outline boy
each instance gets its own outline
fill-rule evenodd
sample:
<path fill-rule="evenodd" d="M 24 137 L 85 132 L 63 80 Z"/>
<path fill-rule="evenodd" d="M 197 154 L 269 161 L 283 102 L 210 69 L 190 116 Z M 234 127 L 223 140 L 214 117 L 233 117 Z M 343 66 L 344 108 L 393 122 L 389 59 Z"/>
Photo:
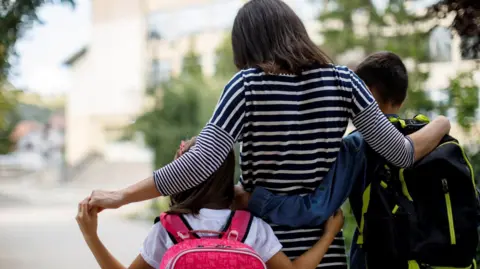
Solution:
<path fill-rule="evenodd" d="M 247 206 L 250 211 L 279 225 L 285 225 L 293 227 L 310 226 L 318 226 L 325 222 L 345 201 L 349 197 L 353 213 L 357 222 L 360 221 L 362 205 L 362 194 L 367 184 L 365 176 L 367 159 L 365 154 L 366 144 L 359 132 L 355 132 L 344 138 L 337 160 L 327 174 L 320 185 L 312 194 L 304 196 L 283 196 L 275 195 L 263 188 L 257 186 L 251 194 L 245 193 L 239 185 L 236 190 L 238 203 L 243 206 Z M 406 68 L 398 56 L 390 52 L 378 52 L 369 56 L 354 70 L 369 88 L 386 117 L 397 117 L 396 114 L 400 109 L 406 97 L 408 85 L 408 76 Z M 350 268 L 365 268 L 363 254 L 356 244 L 358 234 L 356 230 L 350 253 Z"/>

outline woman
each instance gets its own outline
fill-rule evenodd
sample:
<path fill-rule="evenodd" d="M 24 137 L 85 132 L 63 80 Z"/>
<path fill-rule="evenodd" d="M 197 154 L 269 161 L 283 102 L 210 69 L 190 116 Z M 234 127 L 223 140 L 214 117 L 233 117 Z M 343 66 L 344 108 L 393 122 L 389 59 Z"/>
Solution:
<path fill-rule="evenodd" d="M 397 166 L 408 167 L 433 149 L 450 128 L 449 120 L 441 116 L 421 130 L 409 136 L 405 137 L 391 125 L 381 111 L 365 84 L 348 68 L 330 64 L 328 57 L 310 39 L 301 20 L 286 4 L 279 0 L 251 0 L 240 9 L 235 19 L 232 34 L 232 42 L 235 66 L 240 70 L 225 87 L 212 117 L 197 138 L 197 145 L 185 155 L 155 172 L 153 176 L 123 190 L 111 192 L 94 191 L 90 198 L 90 205 L 108 208 L 114 208 L 133 202 L 150 199 L 162 195 L 170 195 L 192 188 L 207 179 L 221 164 L 236 141 L 242 143 L 241 155 L 242 183 L 247 189 L 256 186 L 262 186 L 276 193 L 289 194 L 305 194 L 313 191 L 335 161 L 342 137 L 350 119 L 362 134 L 366 142 L 378 153 Z M 314 244 L 322 234 L 322 230 L 313 228 L 295 229 L 271 225 L 283 246 L 283 250 L 290 258 L 294 258 Z M 322 261 L 322 265 L 331 268 L 346 268 L 346 261 L 341 238 L 334 242 Z"/>

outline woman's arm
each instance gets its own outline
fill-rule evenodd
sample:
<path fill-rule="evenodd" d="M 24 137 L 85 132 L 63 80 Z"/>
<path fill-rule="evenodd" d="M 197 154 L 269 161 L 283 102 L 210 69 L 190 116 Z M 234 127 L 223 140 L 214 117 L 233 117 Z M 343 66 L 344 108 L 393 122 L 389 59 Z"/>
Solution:
<path fill-rule="evenodd" d="M 78 214 L 76 219 L 85 240 L 95 258 L 102 269 L 126 269 L 108 250 L 102 243 L 97 234 L 97 226 L 98 222 L 97 216 L 98 208 L 95 207 L 88 211 L 88 202 L 85 200 L 79 204 Z M 139 254 L 132 264 L 127 269 L 153 269 Z"/>
<path fill-rule="evenodd" d="M 323 235 L 319 241 L 311 248 L 299 257 L 292 262 L 288 258 L 282 251 L 274 255 L 271 259 L 266 262 L 268 269 L 312 269 L 316 268 L 323 258 L 329 247 L 332 243 L 334 239 L 336 234 L 340 231 L 343 225 L 344 219 L 343 214 L 340 209 L 335 215 L 329 218 L 325 227 L 325 231 Z"/>
<path fill-rule="evenodd" d="M 402 167 L 409 167 L 417 160 L 423 157 L 434 149 L 440 141 L 450 130 L 450 122 L 444 117 L 439 117 L 423 128 L 412 135 L 405 136 L 392 125 L 381 111 L 369 90 L 361 79 L 349 69 L 345 68 L 345 70 L 338 70 L 344 81 L 348 81 L 345 86 L 352 90 L 352 101 L 351 114 L 353 123 L 363 136 L 365 140 L 374 150 L 388 161 L 397 166 Z"/>
<path fill-rule="evenodd" d="M 96 206 L 104 208 L 117 208 L 128 203 L 141 201 L 154 198 L 161 195 L 166 196 L 189 189 L 200 184 L 218 169 L 225 159 L 243 130 L 243 121 L 245 113 L 245 106 L 243 73 L 239 71 L 226 86 L 222 94 L 211 119 L 196 138 L 196 145 L 182 156 L 164 167 L 154 172 L 153 176 L 137 183 L 123 190 L 114 192 L 98 191 L 94 191 L 91 196 L 90 202 L 90 206 Z"/>
<path fill-rule="evenodd" d="M 450 122 L 446 117 L 442 116 L 438 116 L 437 118 L 428 124 L 418 131 L 410 135 L 409 136 L 413 143 L 415 151 L 415 160 L 419 160 L 432 151 L 438 146 L 441 140 L 445 135 L 449 133 L 451 127 Z"/>

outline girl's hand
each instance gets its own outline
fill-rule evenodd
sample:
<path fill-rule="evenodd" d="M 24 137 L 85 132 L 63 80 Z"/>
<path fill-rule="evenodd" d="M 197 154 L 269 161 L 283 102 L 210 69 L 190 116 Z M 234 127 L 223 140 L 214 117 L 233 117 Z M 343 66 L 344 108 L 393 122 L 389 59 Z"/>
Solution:
<path fill-rule="evenodd" d="M 325 225 L 325 234 L 334 237 L 340 232 L 343 226 L 344 222 L 344 218 L 343 213 L 341 209 L 339 209 L 335 214 L 328 219 Z"/>
<path fill-rule="evenodd" d="M 98 212 L 99 207 L 92 207 L 90 211 L 88 209 L 89 206 L 88 203 L 89 198 L 87 198 L 80 203 L 79 202 L 78 209 L 78 213 L 76 217 L 76 220 L 83 235 L 85 239 L 97 236 L 97 230 L 98 224 L 97 220 Z"/>

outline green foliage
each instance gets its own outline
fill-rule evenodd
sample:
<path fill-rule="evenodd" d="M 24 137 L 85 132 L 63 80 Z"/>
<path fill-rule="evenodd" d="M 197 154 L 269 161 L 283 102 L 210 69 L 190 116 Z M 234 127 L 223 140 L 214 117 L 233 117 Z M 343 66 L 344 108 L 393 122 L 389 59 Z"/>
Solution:
<path fill-rule="evenodd" d="M 238 70 L 233 62 L 233 51 L 231 43 L 231 39 L 230 35 L 226 35 L 223 41 L 217 49 L 216 52 L 217 56 L 215 66 L 215 74 L 216 78 L 221 79 L 230 79 Z"/>
<path fill-rule="evenodd" d="M 15 54 L 15 45 L 24 33 L 27 30 L 36 22 L 38 22 L 37 12 L 40 7 L 46 4 L 69 3 L 73 8 L 74 4 L 74 0 L 23 0 L 19 1 L 1 0 L 1 10 L 0 33 L 0 83 L 4 82 L 11 66 L 11 56 Z"/>
<path fill-rule="evenodd" d="M 353 214 L 349 201 L 347 201 L 342 207 L 343 212 L 345 217 L 345 223 L 343 229 L 343 234 L 345 238 L 346 252 L 346 253 L 350 253 L 349 252 L 351 245 L 354 232 L 357 226 L 356 222 L 354 218 Z"/>
<path fill-rule="evenodd" d="M 409 88 L 407 96 L 405 103 L 402 107 L 400 114 L 404 115 L 405 118 L 412 117 L 418 114 L 427 114 L 435 110 L 437 106 L 435 102 L 431 99 L 427 91 L 424 90 L 424 81 L 428 78 L 429 74 L 421 71 L 416 67 L 414 72 L 409 72 Z"/>
<path fill-rule="evenodd" d="M 329 25 L 329 22 L 342 21 L 343 27 L 337 28 L 326 26 L 322 33 L 325 41 L 323 47 L 335 57 L 355 48 L 362 48 L 367 55 L 379 51 L 391 51 L 397 54 L 403 59 L 412 59 L 415 63 L 413 70 L 409 73 L 409 80 L 408 97 L 402 112 L 407 114 L 424 113 L 434 110 L 435 104 L 424 90 L 424 83 L 428 76 L 428 72 L 421 72 L 416 64 L 423 61 L 427 60 L 427 32 L 417 31 L 407 31 L 402 29 L 415 29 L 416 16 L 407 12 L 403 0 L 390 0 L 385 10 L 381 15 L 371 0 L 330 0 L 328 6 L 332 7 L 319 16 L 319 20 L 325 25 Z M 384 34 L 387 28 L 397 28 L 395 34 Z M 365 27 L 366 33 L 361 34 L 355 29 Z M 367 21 L 362 22 L 354 21 L 357 16 Z"/>
<path fill-rule="evenodd" d="M 17 99 L 16 92 L 5 89 L 7 85 L 7 78 L 12 64 L 12 60 L 16 57 L 15 46 L 17 42 L 28 29 L 36 22 L 38 22 L 37 12 L 40 7 L 46 4 L 64 3 L 68 3 L 74 6 L 74 0 L 24 0 L 20 1 L 0 0 L 1 9 L 0 30 L 0 154 L 7 154 L 12 147 L 9 137 L 15 126 L 20 120 L 20 115 L 17 106 Z"/>
<path fill-rule="evenodd" d="M 20 116 L 17 109 L 17 96 L 18 92 L 12 91 L 0 90 L 0 154 L 7 154 L 12 149 L 13 145 L 9 138 L 11 133 L 14 129 L 16 125 L 20 120 Z"/>
<path fill-rule="evenodd" d="M 201 114 L 201 100 L 199 91 L 204 85 L 200 65 L 195 64 L 195 59 L 199 60 L 196 54 L 192 53 L 185 57 L 184 62 L 184 68 L 182 74 L 177 78 L 173 78 L 158 88 L 162 91 L 162 95 L 161 105 L 157 105 L 151 110 L 140 116 L 135 123 L 134 129 L 144 134 L 147 145 L 154 150 L 155 162 L 154 160 L 155 167 L 161 167 L 171 162 L 181 140 L 186 139 L 196 135 L 204 122 L 199 116 Z"/>
<path fill-rule="evenodd" d="M 446 91 L 448 98 L 447 106 L 455 109 L 456 113 L 456 120 L 461 127 L 468 131 L 471 129 L 472 125 L 477 121 L 476 117 L 479 104 L 479 89 L 475 82 L 473 78 L 473 72 L 461 72 L 454 78 L 450 80 L 450 87 Z"/>

